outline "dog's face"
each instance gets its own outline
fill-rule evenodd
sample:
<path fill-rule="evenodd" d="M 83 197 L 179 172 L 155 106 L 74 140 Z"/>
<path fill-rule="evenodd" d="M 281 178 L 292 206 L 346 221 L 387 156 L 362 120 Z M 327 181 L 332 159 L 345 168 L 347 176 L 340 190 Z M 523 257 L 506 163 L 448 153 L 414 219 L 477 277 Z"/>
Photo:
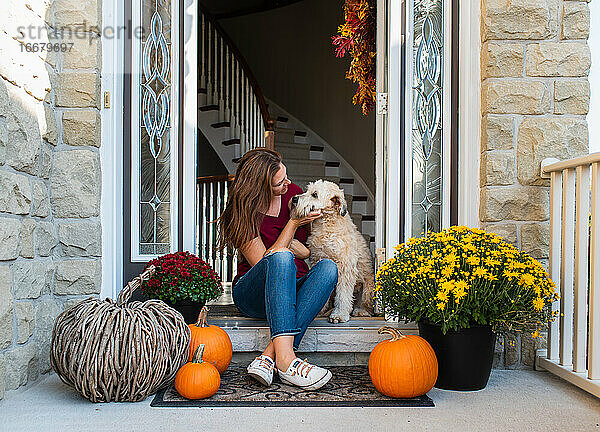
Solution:
<path fill-rule="evenodd" d="M 342 216 L 345 216 L 347 212 L 347 205 L 344 196 L 344 192 L 334 182 L 318 180 L 307 185 L 307 191 L 303 194 L 293 197 L 291 201 L 291 215 L 294 219 L 306 216 L 311 212 L 320 210 L 324 213 L 338 213 Z"/>

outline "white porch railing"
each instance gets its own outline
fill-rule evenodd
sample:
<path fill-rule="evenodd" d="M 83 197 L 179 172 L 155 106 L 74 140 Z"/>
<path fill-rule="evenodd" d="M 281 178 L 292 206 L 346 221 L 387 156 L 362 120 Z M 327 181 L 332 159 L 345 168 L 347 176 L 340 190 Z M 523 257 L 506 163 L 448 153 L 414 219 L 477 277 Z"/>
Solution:
<path fill-rule="evenodd" d="M 231 291 L 231 283 L 234 275 L 237 271 L 237 258 L 234 250 L 232 255 L 227 248 L 223 251 L 217 250 L 217 228 L 214 222 L 223 211 L 227 202 L 229 186 L 234 177 L 230 175 L 223 176 L 197 177 L 196 201 L 199 207 L 198 212 L 199 218 L 196 229 L 196 236 L 197 254 L 212 267 L 220 276 L 224 286 L 224 295 L 217 301 L 210 304 L 232 304 Z"/>
<path fill-rule="evenodd" d="M 550 276 L 560 289 L 560 301 L 553 304 L 553 310 L 560 310 L 559 319 L 552 322 L 549 326 L 546 355 L 537 355 L 537 365 L 553 373 L 595 395 L 600 397 L 600 152 L 560 162 L 556 159 L 547 159 L 542 162 L 542 176 L 551 179 L 550 206 Z"/>
<path fill-rule="evenodd" d="M 199 70 L 199 88 L 206 91 L 207 105 L 217 105 L 219 109 L 219 121 L 228 123 L 231 130 L 231 139 L 239 139 L 240 149 L 240 157 L 247 151 L 257 147 L 273 148 L 274 142 L 273 121 L 271 121 L 261 89 L 242 55 L 218 23 L 212 16 L 201 8 L 200 13 L 200 28 L 198 46 Z"/>

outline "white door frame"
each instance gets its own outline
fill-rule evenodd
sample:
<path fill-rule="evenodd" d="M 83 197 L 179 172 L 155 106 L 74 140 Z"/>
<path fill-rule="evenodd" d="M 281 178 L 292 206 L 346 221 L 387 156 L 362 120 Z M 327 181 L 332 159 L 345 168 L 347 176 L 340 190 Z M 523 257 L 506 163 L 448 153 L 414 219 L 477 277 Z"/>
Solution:
<path fill-rule="evenodd" d="M 101 39 L 102 49 L 101 84 L 103 99 L 101 111 L 101 135 L 100 160 L 102 176 L 102 184 L 100 216 L 102 235 L 102 276 L 100 297 L 114 298 L 123 286 L 123 129 L 123 97 L 125 66 L 125 32 L 120 31 L 124 26 L 125 18 L 124 3 L 120 0 L 104 0 L 102 8 L 103 35 Z M 104 95 L 106 95 L 109 108 L 105 106 Z"/>
<path fill-rule="evenodd" d="M 182 249 L 191 253 L 196 253 L 196 229 L 197 221 L 196 186 L 197 139 L 198 91 L 197 33 L 198 25 L 198 7 L 197 0 L 182 0 L 184 16 L 181 28 L 184 37 L 183 44 L 184 49 L 183 70 L 183 107 L 182 111 L 183 117 L 183 225 L 183 242 Z"/>

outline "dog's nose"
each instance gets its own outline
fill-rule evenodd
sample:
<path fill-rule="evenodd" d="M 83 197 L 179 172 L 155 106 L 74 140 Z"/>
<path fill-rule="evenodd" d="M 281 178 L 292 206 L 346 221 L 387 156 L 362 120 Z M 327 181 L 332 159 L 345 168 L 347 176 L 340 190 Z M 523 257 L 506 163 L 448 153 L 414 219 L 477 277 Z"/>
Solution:
<path fill-rule="evenodd" d="M 298 200 L 298 196 L 293 196 L 295 197 L 292 197 L 291 201 L 293 206 L 295 206 L 297 204 Z"/>

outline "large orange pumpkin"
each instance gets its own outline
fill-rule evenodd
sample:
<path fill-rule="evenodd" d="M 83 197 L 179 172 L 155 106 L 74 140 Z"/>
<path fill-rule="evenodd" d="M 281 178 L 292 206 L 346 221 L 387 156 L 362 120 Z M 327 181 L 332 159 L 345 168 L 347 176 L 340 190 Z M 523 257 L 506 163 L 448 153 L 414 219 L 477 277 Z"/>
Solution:
<path fill-rule="evenodd" d="M 428 392 L 435 384 L 438 373 L 438 365 L 435 353 L 426 340 L 416 335 L 403 335 L 399 330 L 385 325 L 378 330 L 380 334 L 387 333 L 392 335 L 392 339 L 382 341 L 376 345 L 370 355 L 368 365 L 370 377 L 377 390 L 384 395 L 397 398 L 410 398 L 420 396 Z"/>
<path fill-rule="evenodd" d="M 200 345 L 197 349 L 191 362 L 185 364 L 177 373 L 175 379 L 175 388 L 182 396 L 188 399 L 203 399 L 214 395 L 219 389 L 221 380 L 219 372 L 213 364 L 202 361 L 204 345 Z"/>
<path fill-rule="evenodd" d="M 201 344 L 205 344 L 204 357 L 204 361 L 215 365 L 221 375 L 227 369 L 232 359 L 233 349 L 231 341 L 227 333 L 221 328 L 217 326 L 207 324 L 208 307 L 204 306 L 201 311 L 196 323 L 188 325 L 191 331 L 191 336 L 188 361 L 192 359 L 196 350 Z"/>

